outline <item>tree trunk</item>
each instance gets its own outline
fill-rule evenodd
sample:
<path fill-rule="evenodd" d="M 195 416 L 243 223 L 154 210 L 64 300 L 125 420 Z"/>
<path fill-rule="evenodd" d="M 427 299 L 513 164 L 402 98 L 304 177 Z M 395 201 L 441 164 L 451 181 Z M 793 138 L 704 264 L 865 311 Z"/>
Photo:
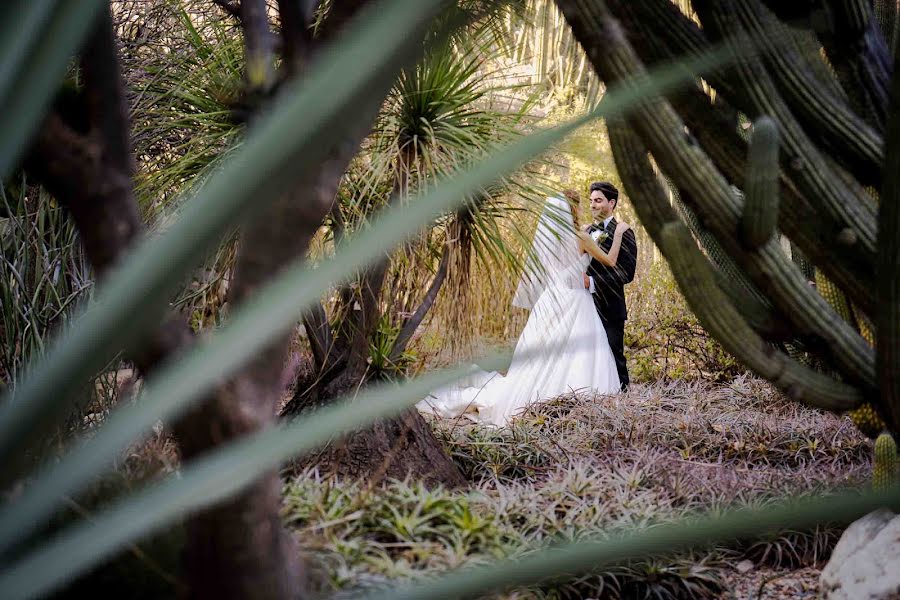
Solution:
<path fill-rule="evenodd" d="M 194 516 L 187 523 L 186 565 L 193 597 L 282 599 L 302 597 L 305 585 L 299 551 L 294 539 L 281 525 L 281 481 L 276 470 L 268 470 L 241 493 Z M 217 391 L 215 398 L 181 420 L 176 428 L 183 456 L 189 459 L 208 449 L 271 425 L 275 416 L 280 368 L 286 345 L 286 337 L 270 348 Z"/>
<path fill-rule="evenodd" d="M 321 468 L 342 476 L 367 479 L 372 484 L 387 478 L 403 479 L 410 474 L 430 485 L 461 487 L 467 485 L 461 472 L 446 453 L 423 418 L 413 409 L 398 417 L 381 420 L 371 427 L 356 432 L 316 454 L 298 461 L 298 465 L 316 464 Z M 307 370 L 307 378 L 297 382 L 295 395 L 284 409 L 282 415 L 295 415 L 315 406 L 322 406 L 342 396 L 351 395 L 371 380 L 368 368 L 369 342 L 377 327 L 381 314 L 380 300 L 390 260 L 387 255 L 361 273 L 359 289 L 355 295 L 346 297 L 346 306 L 355 301 L 360 306 L 346 317 L 350 321 L 335 335 L 331 335 L 320 306 L 303 319 L 313 351 L 315 367 Z M 391 205 L 395 207 L 407 191 L 408 177 L 413 159 L 410 151 L 403 151 L 398 159 Z M 447 253 L 446 251 L 434 281 L 414 319 L 420 321 L 433 303 L 445 278 Z M 412 331 L 405 331 L 406 340 L 399 340 L 393 351 L 403 353 Z M 321 349 L 334 346 L 340 349 L 332 353 Z"/>
<path fill-rule="evenodd" d="M 297 471 L 310 466 L 316 466 L 324 472 L 338 476 L 363 479 L 371 485 L 376 485 L 386 479 L 402 479 L 411 476 L 430 487 L 465 488 L 468 484 L 460 469 L 449 456 L 425 419 L 413 408 L 396 417 L 380 420 L 372 426 L 347 435 L 315 453 L 296 460 L 292 467 Z M 365 375 L 347 368 L 327 382 L 312 383 L 316 373 L 297 384 L 298 392 L 285 408 L 281 416 L 293 416 L 318 406 L 323 406 L 343 395 L 350 395 L 367 383 Z"/>

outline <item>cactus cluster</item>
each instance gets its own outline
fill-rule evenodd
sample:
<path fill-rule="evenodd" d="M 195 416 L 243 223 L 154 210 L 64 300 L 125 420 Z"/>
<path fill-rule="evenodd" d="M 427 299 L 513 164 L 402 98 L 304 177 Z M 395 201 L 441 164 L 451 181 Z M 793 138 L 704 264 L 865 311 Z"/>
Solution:
<path fill-rule="evenodd" d="M 864 434 L 870 438 L 874 438 L 885 429 L 886 424 L 871 403 L 866 402 L 860 406 L 847 412 L 847 415 L 858 429 Z"/>
<path fill-rule="evenodd" d="M 900 304 L 900 292 L 888 279 L 900 273 L 900 190 L 900 164 L 892 166 L 900 154 L 900 127 L 889 128 L 890 100 L 892 30 L 885 29 L 892 17 L 881 8 L 877 19 L 869 0 L 831 0 L 793 5 L 775 0 L 607 0 L 590 3 L 556 0 L 600 78 L 608 85 L 645 74 L 648 65 L 663 64 L 684 55 L 704 55 L 721 46 L 728 47 L 732 61 L 727 67 L 697 71 L 697 84 L 637 104 L 624 117 L 608 123 L 613 154 L 626 192 L 647 231 L 669 261 L 679 286 L 704 327 L 741 361 L 796 400 L 846 414 L 869 436 L 900 429 L 900 388 L 891 373 L 900 370 L 900 319 L 892 318 L 889 308 Z M 754 124 L 747 136 L 742 123 Z"/>

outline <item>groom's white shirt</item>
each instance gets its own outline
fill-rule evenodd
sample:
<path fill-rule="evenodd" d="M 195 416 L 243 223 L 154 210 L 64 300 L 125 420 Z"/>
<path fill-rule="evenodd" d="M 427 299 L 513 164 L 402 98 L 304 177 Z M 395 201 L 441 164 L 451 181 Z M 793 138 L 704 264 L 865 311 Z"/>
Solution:
<path fill-rule="evenodd" d="M 594 294 L 595 292 L 595 283 L 593 278 L 589 276 L 589 293 Z M 603 230 L 606 230 L 610 221 L 612 220 L 613 216 L 611 215 L 605 219 L 602 224 Z"/>

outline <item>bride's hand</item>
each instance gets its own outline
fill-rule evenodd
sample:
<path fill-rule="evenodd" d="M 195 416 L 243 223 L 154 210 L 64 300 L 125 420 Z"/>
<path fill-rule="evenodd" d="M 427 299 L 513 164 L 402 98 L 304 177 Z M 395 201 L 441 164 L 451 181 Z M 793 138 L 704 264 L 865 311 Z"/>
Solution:
<path fill-rule="evenodd" d="M 615 235 L 620 236 L 622 235 L 632 228 L 629 224 L 623 222 L 619 222 L 616 227 Z"/>
<path fill-rule="evenodd" d="M 576 235 L 580 240 L 585 241 L 593 241 L 589 234 L 585 231 L 581 230 L 576 231 Z"/>

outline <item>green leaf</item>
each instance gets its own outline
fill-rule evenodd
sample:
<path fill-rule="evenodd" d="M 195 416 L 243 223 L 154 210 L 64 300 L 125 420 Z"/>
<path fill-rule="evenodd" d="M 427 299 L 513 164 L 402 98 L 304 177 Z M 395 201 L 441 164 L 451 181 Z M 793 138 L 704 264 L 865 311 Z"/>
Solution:
<path fill-rule="evenodd" d="M 306 79 L 293 85 L 290 92 L 279 99 L 217 176 L 211 178 L 186 205 L 180 218 L 165 234 L 142 243 L 115 271 L 97 292 L 96 301 L 15 391 L 14 398 L 4 398 L 0 416 L 0 459 L 6 460 L 18 455 L 64 413 L 75 386 L 88 379 L 122 349 L 130 347 L 159 322 L 174 287 L 226 231 L 273 201 L 286 181 L 302 177 L 322 161 L 336 139 L 364 123 L 368 109 L 380 105 L 379 89 L 388 89 L 398 69 L 421 49 L 421 34 L 442 1 L 424 0 L 411 4 L 403 0 L 388 0 L 371 6 L 344 34 L 342 43 L 328 51 Z M 396 36 L 398 29 L 407 35 Z"/>
<path fill-rule="evenodd" d="M 228 497 L 253 481 L 261 471 L 275 467 L 284 459 L 313 449 L 329 441 L 332 437 L 369 423 L 378 418 L 399 413 L 432 390 L 468 374 L 472 367 L 445 370 L 401 385 L 374 386 L 355 397 L 351 395 L 335 404 L 281 426 L 249 436 L 190 463 L 181 473 L 127 498 L 85 522 L 67 529 L 41 548 L 0 572 L 0 586 L 6 599 L 29 598 L 46 594 L 108 557 L 129 542 L 178 518 L 185 513 Z M 508 356 L 494 359 L 498 368 L 508 361 Z"/>
<path fill-rule="evenodd" d="M 13 18 L 4 12 L 5 21 L 10 27 L 3 27 L 0 43 L 3 59 L 0 75 L 0 156 L 0 178 L 5 177 L 15 165 L 44 114 L 65 73 L 69 60 L 83 42 L 104 3 L 99 0 L 34 0 L 15 4 L 24 5 Z"/>
<path fill-rule="evenodd" d="M 597 110 L 559 127 L 533 134 L 495 152 L 492 156 L 460 176 L 437 185 L 430 191 L 401 209 L 392 211 L 383 216 L 332 259 L 314 268 L 299 262 L 257 293 L 254 299 L 236 313 L 230 323 L 184 356 L 170 362 L 148 381 L 146 395 L 141 401 L 116 411 L 93 437 L 38 476 L 17 502 L 0 513 L 0 548 L 7 547 L 30 532 L 63 497 L 82 488 L 133 440 L 159 420 L 171 419 L 210 391 L 223 379 L 254 356 L 283 331 L 293 326 L 300 312 L 333 284 L 353 274 L 442 213 L 462 203 L 467 196 L 559 141 L 583 124 L 599 116 L 620 114 L 640 98 L 660 92 L 689 79 L 689 75 L 669 67 L 639 82 L 629 82 L 620 90 L 612 88 Z M 709 68 L 722 63 L 720 55 L 695 60 L 695 67 Z"/>

